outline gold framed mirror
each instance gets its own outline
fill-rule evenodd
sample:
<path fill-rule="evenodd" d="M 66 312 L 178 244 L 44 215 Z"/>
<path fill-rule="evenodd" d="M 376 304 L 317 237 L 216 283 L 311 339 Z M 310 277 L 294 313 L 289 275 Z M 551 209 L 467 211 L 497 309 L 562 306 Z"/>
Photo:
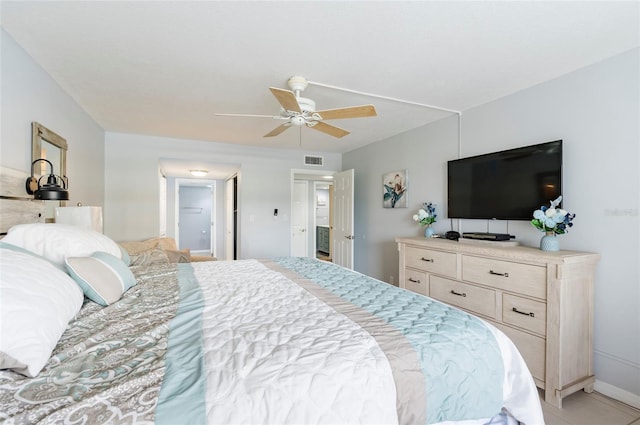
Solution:
<path fill-rule="evenodd" d="M 68 147 L 66 139 L 41 124 L 36 122 L 32 122 L 32 162 L 41 159 L 45 159 L 51 162 L 53 169 L 51 172 L 60 176 L 66 177 L 66 159 Z M 55 215 L 55 207 L 67 205 L 65 201 L 45 201 L 45 218 L 47 222 L 53 222 Z M 34 176 L 40 176 L 49 174 L 46 162 L 40 161 L 34 170 Z"/>

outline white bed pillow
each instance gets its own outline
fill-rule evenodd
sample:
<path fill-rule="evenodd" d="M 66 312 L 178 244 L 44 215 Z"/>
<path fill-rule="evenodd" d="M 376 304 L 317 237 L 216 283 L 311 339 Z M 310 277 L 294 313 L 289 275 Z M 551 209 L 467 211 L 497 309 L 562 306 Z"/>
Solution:
<path fill-rule="evenodd" d="M 112 255 L 104 252 L 96 252 L 88 257 L 67 257 L 65 262 L 69 274 L 77 283 L 88 298 L 101 305 L 106 306 L 120 299 L 123 293 L 136 284 L 135 276 L 123 261 Z"/>
<path fill-rule="evenodd" d="M 7 249 L 28 254 L 36 258 L 47 262 L 56 267 L 62 271 L 66 273 L 66 268 L 43 257 L 31 251 L 19 246 L 7 243 L 6 243 L 4 239 L 0 241 L 0 249 Z"/>
<path fill-rule="evenodd" d="M 19 224 L 10 228 L 3 241 L 26 249 L 47 259 L 64 268 L 66 257 L 82 257 L 89 256 L 97 251 L 106 252 L 120 259 L 122 258 L 122 251 L 117 243 L 101 233 L 92 230 L 70 225 L 53 223 Z"/>
<path fill-rule="evenodd" d="M 81 308 L 84 298 L 81 290 L 71 277 L 46 260 L 35 255 L 19 251 L 7 246 L 3 243 L 0 248 L 0 369 L 10 369 L 27 376 L 33 377 L 37 375 L 46 363 L 69 322 Z"/>

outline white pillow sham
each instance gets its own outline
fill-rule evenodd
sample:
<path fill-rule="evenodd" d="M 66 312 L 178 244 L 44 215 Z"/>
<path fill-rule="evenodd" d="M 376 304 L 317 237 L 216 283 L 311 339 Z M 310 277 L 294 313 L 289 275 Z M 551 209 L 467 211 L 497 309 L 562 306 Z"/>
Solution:
<path fill-rule="evenodd" d="M 120 299 L 123 293 L 136 284 L 135 276 L 124 262 L 113 255 L 103 252 L 96 252 L 88 257 L 66 257 L 66 266 L 70 276 L 77 282 L 86 296 L 93 301 L 101 305 L 106 306 Z"/>
<path fill-rule="evenodd" d="M 46 364 L 52 352 L 71 319 L 75 316 L 82 306 L 84 297 L 79 287 L 68 275 L 46 260 L 31 254 L 12 249 L 3 243 L 0 247 L 0 294 L 0 369 L 9 369 L 30 377 L 36 376 Z"/>
<path fill-rule="evenodd" d="M 22 247 L 7 243 L 3 240 L 0 240 L 0 249 L 7 249 L 28 254 L 40 260 L 46 261 L 52 265 L 58 268 L 62 271 L 66 273 L 66 268 L 55 263 L 33 252 Z"/>
<path fill-rule="evenodd" d="M 120 259 L 122 258 L 122 251 L 117 243 L 101 233 L 92 230 L 70 225 L 53 223 L 19 224 L 10 228 L 3 241 L 24 248 L 53 262 L 64 269 L 66 257 L 82 257 L 89 256 L 97 251 L 106 252 Z"/>

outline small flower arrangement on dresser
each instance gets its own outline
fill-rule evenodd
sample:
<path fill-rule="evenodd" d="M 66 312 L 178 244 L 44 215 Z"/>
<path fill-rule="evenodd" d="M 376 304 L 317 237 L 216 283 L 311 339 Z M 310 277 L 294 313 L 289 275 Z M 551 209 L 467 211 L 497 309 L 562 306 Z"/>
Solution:
<path fill-rule="evenodd" d="M 546 251 L 559 251 L 559 241 L 556 235 L 567 233 L 569 228 L 573 226 L 573 220 L 577 214 L 568 213 L 565 209 L 558 208 L 563 196 L 559 196 L 558 198 L 550 202 L 550 207 L 544 206 L 532 213 L 534 218 L 531 222 L 534 227 L 545 233 L 540 242 L 540 249 Z"/>
<path fill-rule="evenodd" d="M 426 226 L 425 233 L 425 237 L 429 238 L 433 236 L 435 232 L 433 228 L 432 229 L 432 224 L 436 222 L 437 218 L 436 209 L 434 204 L 430 202 L 423 203 L 423 207 L 418 210 L 417 214 L 413 214 L 413 220 L 417 222 L 422 226 Z"/>

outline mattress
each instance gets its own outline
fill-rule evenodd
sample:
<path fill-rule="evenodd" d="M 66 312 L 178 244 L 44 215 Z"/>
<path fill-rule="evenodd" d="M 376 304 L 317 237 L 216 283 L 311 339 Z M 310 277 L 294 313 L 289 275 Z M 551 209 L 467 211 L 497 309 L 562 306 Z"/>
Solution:
<path fill-rule="evenodd" d="M 206 423 L 215 424 L 238 423 L 403 423 L 407 424 L 460 422 L 473 423 L 518 421 L 530 424 L 543 423 L 537 391 L 524 362 L 511 342 L 499 331 L 478 318 L 444 304 L 326 262 L 305 258 L 282 258 L 266 261 L 248 260 L 182 264 L 164 264 L 133 270 L 138 283 L 118 301 L 104 308 L 88 300 L 68 327 L 42 372 L 34 378 L 0 370 L 0 418 L 9 423 Z"/>

